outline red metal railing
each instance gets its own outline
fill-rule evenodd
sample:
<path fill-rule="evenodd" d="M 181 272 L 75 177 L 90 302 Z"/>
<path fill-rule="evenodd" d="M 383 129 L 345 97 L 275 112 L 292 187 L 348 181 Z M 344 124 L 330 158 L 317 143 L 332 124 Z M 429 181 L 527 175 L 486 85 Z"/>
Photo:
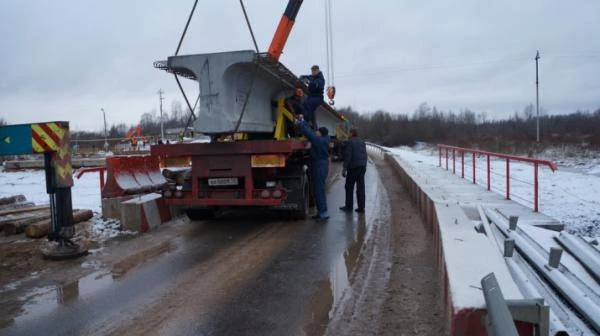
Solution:
<path fill-rule="evenodd" d="M 97 167 L 86 167 L 77 169 L 77 170 L 74 174 L 77 179 L 80 179 L 85 173 L 98 172 L 99 172 L 100 186 L 101 191 L 104 188 L 105 180 L 104 174 L 107 169 L 105 166 L 99 166 Z"/>
<path fill-rule="evenodd" d="M 439 160 L 439 167 L 442 167 L 442 152 L 445 151 L 446 170 L 449 170 L 449 159 L 450 151 L 452 154 L 452 168 L 453 174 L 456 174 L 456 159 L 457 153 L 461 158 L 461 177 L 464 178 L 465 174 L 465 153 L 472 154 L 472 178 L 474 185 L 476 182 L 476 155 L 486 156 L 487 165 L 486 169 L 487 177 L 487 190 L 491 190 L 491 176 L 490 157 L 506 159 L 506 199 L 510 199 L 510 162 L 513 161 L 531 163 L 534 167 L 533 185 L 534 193 L 533 208 L 536 213 L 539 209 L 539 192 L 538 169 L 540 165 L 547 166 L 553 171 L 557 170 L 556 164 L 552 161 L 498 153 L 469 148 L 464 148 L 438 144 Z"/>

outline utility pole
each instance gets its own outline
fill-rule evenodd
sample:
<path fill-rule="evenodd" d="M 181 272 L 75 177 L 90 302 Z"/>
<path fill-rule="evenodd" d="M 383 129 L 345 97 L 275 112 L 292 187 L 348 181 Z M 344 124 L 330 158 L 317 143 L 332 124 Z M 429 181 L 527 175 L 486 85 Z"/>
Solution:
<path fill-rule="evenodd" d="M 540 143 L 540 136 L 539 115 L 539 87 L 538 66 L 538 61 L 540 58 L 539 49 L 536 54 L 535 60 L 536 62 L 536 118 L 536 139 L 537 143 Z"/>
<path fill-rule="evenodd" d="M 108 151 L 109 143 L 108 145 L 107 138 L 107 127 L 106 120 L 105 111 L 102 107 L 101 109 L 102 113 L 103 113 L 104 127 L 104 133 L 105 141 L 104 145 L 105 151 Z"/>
<path fill-rule="evenodd" d="M 159 94 L 160 112 L 160 116 L 161 134 L 161 140 L 165 141 L 164 140 L 164 135 L 163 116 L 163 101 L 164 99 L 162 95 L 163 93 L 162 89 L 159 89 L 158 94 Z"/>

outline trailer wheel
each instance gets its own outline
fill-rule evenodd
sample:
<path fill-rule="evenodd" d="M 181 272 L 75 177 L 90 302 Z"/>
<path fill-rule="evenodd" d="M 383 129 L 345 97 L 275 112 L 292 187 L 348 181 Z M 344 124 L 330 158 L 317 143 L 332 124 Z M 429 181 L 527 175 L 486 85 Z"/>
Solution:
<path fill-rule="evenodd" d="M 298 209 L 291 211 L 291 215 L 292 219 L 302 220 L 307 218 L 309 214 L 310 202 L 310 194 L 309 185 L 308 183 L 305 179 L 303 185 L 302 197 L 302 201 L 301 205 Z"/>

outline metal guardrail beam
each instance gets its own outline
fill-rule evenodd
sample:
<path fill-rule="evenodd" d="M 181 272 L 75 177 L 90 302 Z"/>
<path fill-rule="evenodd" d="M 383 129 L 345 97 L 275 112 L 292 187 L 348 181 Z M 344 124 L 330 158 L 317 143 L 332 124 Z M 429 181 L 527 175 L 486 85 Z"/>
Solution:
<path fill-rule="evenodd" d="M 517 250 L 527 258 L 530 263 L 541 275 L 545 279 L 582 315 L 594 330 L 600 333 L 600 307 L 587 295 L 559 270 L 555 268 L 549 267 L 547 259 L 532 246 L 528 242 L 525 237 L 519 234 L 519 230 L 514 231 L 509 229 L 507 221 L 500 215 L 496 212 L 489 209 L 485 209 L 486 214 L 492 221 L 506 236 L 515 240 Z"/>
<path fill-rule="evenodd" d="M 481 281 L 484 296 L 488 312 L 488 316 L 486 318 L 486 328 L 488 331 L 488 335 L 499 336 L 519 336 L 510 311 L 494 274 L 495 273 L 488 273 Z"/>
<path fill-rule="evenodd" d="M 565 232 L 561 232 L 559 236 L 555 238 L 559 243 L 577 258 L 600 284 L 600 253 L 580 238 Z"/>

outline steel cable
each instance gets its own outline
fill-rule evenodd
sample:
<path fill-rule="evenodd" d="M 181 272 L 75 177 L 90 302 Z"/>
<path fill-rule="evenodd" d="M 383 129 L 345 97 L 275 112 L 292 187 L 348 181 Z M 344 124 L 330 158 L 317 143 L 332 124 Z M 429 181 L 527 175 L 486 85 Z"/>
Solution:
<path fill-rule="evenodd" d="M 234 133 L 237 133 L 241 124 L 244 115 L 252 92 L 259 69 L 260 66 L 257 59 L 256 61 L 255 69 L 252 76 L 249 88 L 246 94 L 240 115 L 234 129 Z M 245 7 L 243 3 L 243 0 L 239 0 L 249 30 L 254 44 L 256 49 L 257 57 L 260 52 L 257 44 L 255 38 Z"/>

